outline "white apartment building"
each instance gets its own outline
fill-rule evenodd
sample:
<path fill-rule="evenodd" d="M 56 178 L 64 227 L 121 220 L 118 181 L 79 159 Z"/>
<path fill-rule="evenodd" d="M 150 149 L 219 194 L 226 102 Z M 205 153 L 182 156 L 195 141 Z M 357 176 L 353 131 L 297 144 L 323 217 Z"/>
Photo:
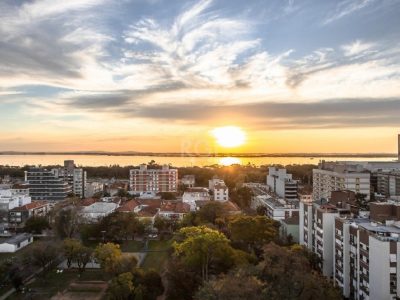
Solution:
<path fill-rule="evenodd" d="M 183 196 L 182 197 L 182 202 L 190 205 L 190 210 L 195 212 L 196 208 L 196 201 L 210 201 L 210 196 L 209 191 L 207 188 L 199 187 L 193 187 L 195 188 L 190 188 L 184 192 Z"/>
<path fill-rule="evenodd" d="M 0 211 L 8 211 L 16 207 L 22 206 L 26 204 L 31 203 L 31 197 L 29 197 L 29 190 L 27 189 L 3 189 L 5 190 L 0 190 Z"/>
<path fill-rule="evenodd" d="M 85 197 L 89 198 L 98 193 L 103 192 L 104 188 L 104 184 L 101 182 L 95 181 L 91 181 L 93 182 L 86 182 L 85 189 Z"/>
<path fill-rule="evenodd" d="M 216 201 L 220 201 L 224 202 L 229 200 L 229 190 L 224 181 L 225 180 L 220 179 L 215 176 L 214 175 L 214 179 L 209 180 L 209 188 L 211 192 L 212 190 L 213 196 L 213 200 Z"/>
<path fill-rule="evenodd" d="M 344 297 L 355 300 L 382 299 L 398 299 L 400 295 L 400 283 L 399 276 L 400 264 L 398 260 L 400 253 L 400 231 L 398 223 L 381 224 L 367 218 L 358 218 L 354 219 L 336 218 L 335 223 L 335 246 L 334 269 L 334 282 L 342 291 Z"/>
<path fill-rule="evenodd" d="M 274 198 L 273 196 L 266 194 L 260 195 L 252 197 L 251 208 L 256 210 L 259 207 L 265 207 L 267 212 L 265 213 L 268 217 L 273 219 L 279 221 L 295 216 L 299 216 L 299 205 L 298 201 L 287 201 L 283 199 L 278 198 Z"/>
<path fill-rule="evenodd" d="M 355 172 L 347 170 L 346 167 L 336 167 L 333 169 L 323 169 L 321 168 L 313 170 L 313 197 L 314 201 L 324 199 L 329 200 L 332 191 L 345 190 L 349 190 L 358 193 L 366 195 L 366 199 L 369 200 L 371 188 L 370 187 L 370 173 L 366 172 Z"/>
<path fill-rule="evenodd" d="M 160 192 L 176 192 L 178 183 L 178 169 L 170 169 L 168 165 L 164 165 L 161 169 L 148 169 L 146 164 L 142 164 L 139 169 L 134 169 L 130 170 L 130 190 L 134 192 L 141 193 L 148 192 L 148 191 L 157 193 Z"/>
<path fill-rule="evenodd" d="M 85 193 L 87 176 L 86 171 L 80 168 L 76 168 L 73 160 L 64 160 L 64 168 L 52 169 L 53 174 L 58 178 L 62 179 L 63 181 L 68 183 L 71 188 L 72 192 L 78 197 L 83 198 L 85 197 Z"/>
<path fill-rule="evenodd" d="M 278 169 L 274 167 L 269 167 L 269 173 L 266 181 L 267 185 L 270 189 L 270 191 L 274 193 L 278 196 L 286 200 L 296 200 L 298 197 L 297 193 L 298 189 L 298 182 L 292 179 L 292 174 L 287 173 L 286 169 Z"/>

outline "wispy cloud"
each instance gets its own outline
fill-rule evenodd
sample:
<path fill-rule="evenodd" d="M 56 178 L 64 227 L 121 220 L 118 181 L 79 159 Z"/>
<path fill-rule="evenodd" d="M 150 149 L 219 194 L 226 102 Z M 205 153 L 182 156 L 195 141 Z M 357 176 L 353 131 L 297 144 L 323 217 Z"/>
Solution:
<path fill-rule="evenodd" d="M 342 18 L 358 11 L 366 7 L 376 1 L 377 0 L 343 0 L 337 4 L 335 11 L 326 18 L 323 23 L 325 25 L 333 22 Z"/>

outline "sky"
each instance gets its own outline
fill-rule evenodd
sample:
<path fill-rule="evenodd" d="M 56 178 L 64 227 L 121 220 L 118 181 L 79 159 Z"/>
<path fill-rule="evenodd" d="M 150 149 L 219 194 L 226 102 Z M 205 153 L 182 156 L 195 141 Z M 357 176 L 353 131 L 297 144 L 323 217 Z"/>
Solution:
<path fill-rule="evenodd" d="M 195 1 L 175 0 L 32 0 L 1 0 L 0 9 L 0 151 L 77 151 L 230 152 L 397 152 L 397 134 L 400 130 L 400 0 L 208 0 Z M 238 126 L 246 132 L 246 143 L 240 147 L 227 149 L 215 144 L 211 131 L 220 126 Z"/>

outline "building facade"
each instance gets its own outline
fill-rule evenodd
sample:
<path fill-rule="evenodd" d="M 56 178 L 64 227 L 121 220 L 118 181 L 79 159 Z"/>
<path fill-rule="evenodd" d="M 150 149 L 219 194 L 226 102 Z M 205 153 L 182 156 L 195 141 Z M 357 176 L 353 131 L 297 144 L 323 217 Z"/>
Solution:
<path fill-rule="evenodd" d="M 313 170 L 313 200 L 316 201 L 323 199 L 329 200 L 332 191 L 349 190 L 357 193 L 366 195 L 366 200 L 370 200 L 370 194 L 371 190 L 370 183 L 370 172 L 362 172 L 350 171 L 345 168 L 325 169 L 320 168 Z"/>
<path fill-rule="evenodd" d="M 170 169 L 168 165 L 164 165 L 161 169 L 148 169 L 146 165 L 140 165 L 140 169 L 134 169 L 130 170 L 130 190 L 134 192 L 141 193 L 148 192 L 148 191 L 157 193 L 160 192 L 177 192 L 178 176 L 178 169 Z"/>
<path fill-rule="evenodd" d="M 85 190 L 87 178 L 86 170 L 85 172 L 82 168 L 76 168 L 73 160 L 65 160 L 63 168 L 52 169 L 52 171 L 56 177 L 61 179 L 65 182 L 67 182 L 70 187 L 73 194 L 78 197 L 83 198 L 85 197 Z"/>
<path fill-rule="evenodd" d="M 72 187 L 66 182 L 62 179 L 58 177 L 51 171 L 41 168 L 32 168 L 25 172 L 25 180 L 29 185 L 29 196 L 34 200 L 59 201 L 64 200 L 72 191 Z"/>
<path fill-rule="evenodd" d="M 274 193 L 278 196 L 286 200 L 294 200 L 298 199 L 298 182 L 292 179 L 292 174 L 287 173 L 286 169 L 278 169 L 274 167 L 269 167 L 269 173 L 267 176 L 267 185 L 270 189 L 270 191 Z"/>

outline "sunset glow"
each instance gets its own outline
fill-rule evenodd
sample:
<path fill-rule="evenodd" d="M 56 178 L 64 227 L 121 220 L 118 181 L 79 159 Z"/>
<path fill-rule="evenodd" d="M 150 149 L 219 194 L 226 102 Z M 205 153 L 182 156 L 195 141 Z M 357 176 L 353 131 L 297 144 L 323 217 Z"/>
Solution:
<path fill-rule="evenodd" d="M 246 136 L 244 132 L 241 128 L 233 126 L 224 126 L 226 127 L 221 127 L 215 128 L 212 132 L 212 133 L 215 138 L 217 143 L 221 146 L 227 148 L 231 148 L 240 146 L 244 144 L 246 139 Z"/>

